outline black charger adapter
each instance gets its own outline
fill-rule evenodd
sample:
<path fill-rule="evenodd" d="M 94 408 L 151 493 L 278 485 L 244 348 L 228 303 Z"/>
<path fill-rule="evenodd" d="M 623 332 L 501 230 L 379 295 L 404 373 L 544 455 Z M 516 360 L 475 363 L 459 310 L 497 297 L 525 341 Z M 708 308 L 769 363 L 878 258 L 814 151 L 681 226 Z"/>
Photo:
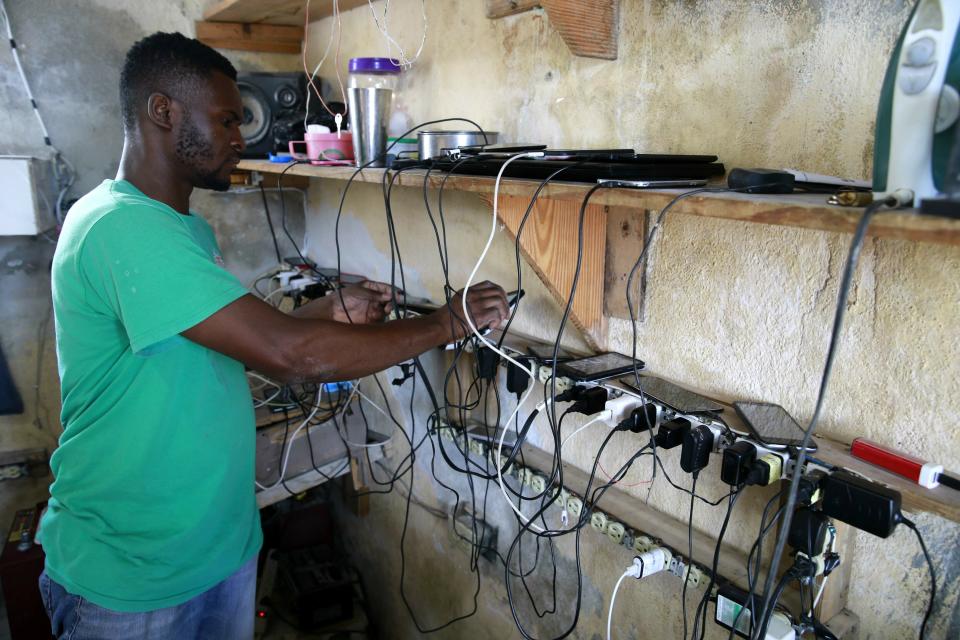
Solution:
<path fill-rule="evenodd" d="M 574 396 L 574 402 L 569 411 L 586 415 L 592 415 L 604 410 L 608 396 L 607 388 L 598 386 L 594 387 L 584 388 L 579 386 L 574 388 L 575 391 L 580 390 Z"/>
<path fill-rule="evenodd" d="M 821 508 L 824 514 L 835 519 L 882 538 L 888 537 L 903 519 L 901 512 L 901 493 L 844 470 L 837 470 L 822 480 L 820 487 L 823 495 Z"/>
<path fill-rule="evenodd" d="M 788 544 L 794 549 L 811 557 L 819 556 L 824 551 L 829 528 L 829 519 L 824 513 L 807 508 L 801 508 L 795 512 L 788 535 Z"/>
<path fill-rule="evenodd" d="M 476 351 L 476 355 L 479 378 L 486 380 L 495 380 L 500 360 L 500 355 L 495 351 L 487 347 L 483 347 Z"/>
<path fill-rule="evenodd" d="M 724 449 L 722 457 L 721 480 L 725 483 L 732 486 L 740 486 L 746 483 L 751 467 L 757 456 L 757 448 L 749 442 L 741 440 Z"/>
<path fill-rule="evenodd" d="M 708 465 L 709 455 L 713 448 L 714 436 L 711 430 L 705 425 L 699 425 L 686 432 L 683 439 L 680 462 L 681 467 L 685 472 L 692 473 L 698 472 Z"/>
<path fill-rule="evenodd" d="M 664 449 L 671 449 L 682 444 L 685 434 L 691 429 L 691 422 L 687 419 L 679 417 L 661 424 L 654 440 L 657 447 Z"/>
<path fill-rule="evenodd" d="M 508 391 L 518 396 L 522 395 L 529 385 L 530 378 L 526 371 L 512 362 L 507 361 L 507 365 L 506 386 Z M 528 367 L 530 363 L 526 363 Z"/>
<path fill-rule="evenodd" d="M 656 427 L 657 423 L 657 414 L 658 410 L 656 405 L 652 403 L 648 403 L 641 408 L 634 409 L 629 416 L 618 425 L 618 429 L 627 430 L 634 433 L 643 433 Z"/>

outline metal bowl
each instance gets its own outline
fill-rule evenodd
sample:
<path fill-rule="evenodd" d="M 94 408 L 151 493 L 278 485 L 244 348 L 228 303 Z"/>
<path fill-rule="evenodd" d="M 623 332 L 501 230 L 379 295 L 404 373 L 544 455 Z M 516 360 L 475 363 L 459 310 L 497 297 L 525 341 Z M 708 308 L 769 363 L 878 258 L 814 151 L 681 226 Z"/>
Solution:
<path fill-rule="evenodd" d="M 476 130 L 470 131 L 437 131 L 421 131 L 418 135 L 418 144 L 419 158 L 423 160 L 444 155 L 446 149 L 456 149 L 462 147 L 474 146 L 497 143 L 499 132 L 487 131 L 481 132 Z"/>

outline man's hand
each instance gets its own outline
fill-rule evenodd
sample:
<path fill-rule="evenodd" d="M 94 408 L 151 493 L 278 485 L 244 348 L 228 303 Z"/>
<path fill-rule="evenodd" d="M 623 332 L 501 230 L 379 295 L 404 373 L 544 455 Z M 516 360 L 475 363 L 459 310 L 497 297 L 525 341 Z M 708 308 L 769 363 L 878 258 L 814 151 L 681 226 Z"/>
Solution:
<path fill-rule="evenodd" d="M 330 293 L 293 311 L 291 315 L 301 318 L 318 319 L 357 324 L 368 324 L 382 321 L 393 308 L 392 301 L 391 288 L 388 284 L 366 280 Z"/>
<path fill-rule="evenodd" d="M 365 324 L 381 322 L 392 309 L 392 293 L 390 285 L 373 281 L 364 281 L 359 283 L 345 287 L 328 295 L 333 300 L 332 315 L 331 319 L 340 322 L 351 322 L 357 324 Z"/>
<path fill-rule="evenodd" d="M 509 308 L 505 291 L 498 285 L 489 281 L 483 281 L 470 287 L 467 297 L 467 307 L 473 324 L 480 330 L 499 327 L 509 318 Z M 442 325 L 448 333 L 450 342 L 462 339 L 472 332 L 463 317 L 463 293 L 461 289 L 451 300 L 449 304 L 439 309 L 430 316 Z"/>

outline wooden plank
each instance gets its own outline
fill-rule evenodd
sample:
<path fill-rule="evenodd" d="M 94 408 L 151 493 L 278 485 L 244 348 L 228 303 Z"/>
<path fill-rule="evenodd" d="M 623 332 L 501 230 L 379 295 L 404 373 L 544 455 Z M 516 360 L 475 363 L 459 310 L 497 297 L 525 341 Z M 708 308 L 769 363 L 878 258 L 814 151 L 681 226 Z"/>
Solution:
<path fill-rule="evenodd" d="M 490 19 L 496 19 L 524 12 L 540 6 L 540 0 L 485 0 L 486 4 L 486 17 Z"/>
<path fill-rule="evenodd" d="M 849 445 L 818 435 L 819 448 L 815 456 L 828 463 L 847 469 L 873 481 L 878 482 L 901 493 L 903 510 L 909 512 L 922 512 L 933 513 L 956 522 L 960 522 L 960 492 L 941 485 L 933 489 L 926 489 L 902 477 L 870 464 L 851 455 Z"/>
<path fill-rule="evenodd" d="M 845 640 L 855 640 L 859 639 L 860 620 L 858 615 L 846 609 L 831 618 L 826 619 L 826 625 L 834 635 Z"/>
<path fill-rule="evenodd" d="M 884 485 L 899 492 L 902 498 L 902 509 L 907 512 L 919 512 L 932 513 L 955 522 L 960 522 L 960 492 L 948 488 L 941 485 L 934 489 L 926 489 L 902 477 L 870 464 L 851 455 L 849 444 L 840 442 L 815 432 L 818 449 L 813 457 L 831 465 L 852 471 L 865 478 Z M 721 417 L 730 428 L 741 433 L 747 433 L 748 429 L 730 403 L 733 399 L 728 396 L 705 393 L 688 385 L 677 385 L 709 397 L 724 405 Z"/>
<path fill-rule="evenodd" d="M 640 499 L 614 486 L 607 490 L 597 504 L 597 508 L 641 533 L 660 540 L 668 547 L 684 557 L 688 555 L 688 523 L 650 506 Z M 745 590 L 749 587 L 746 569 L 746 554 L 723 542 L 718 562 L 718 574 Z M 713 536 L 693 529 L 693 562 L 710 570 L 717 541 Z M 523 445 L 524 463 L 548 475 L 552 472 L 553 454 L 528 445 Z M 564 465 L 564 483 L 567 489 L 582 496 L 589 478 L 588 473 L 576 467 Z M 599 485 L 595 480 L 593 487 Z"/>
<path fill-rule="evenodd" d="M 764 224 L 852 234 L 863 212 L 863 208 L 828 206 L 824 196 L 812 194 L 778 195 L 757 195 L 733 193 L 702 193 L 679 200 L 669 215 L 682 214 Z M 875 218 L 868 229 L 869 236 L 960 246 L 960 221 L 917 214 L 915 210 L 906 209 L 898 212 L 885 212 Z M 597 204 L 659 210 L 683 191 L 675 190 L 604 189 L 596 193 L 591 201 Z M 454 175 L 447 180 L 445 189 L 485 194 L 493 193 L 494 179 L 489 177 Z M 590 185 L 554 181 L 541 192 L 542 198 L 580 202 Z M 289 174 L 346 181 L 356 170 L 349 167 L 319 167 L 298 164 L 289 170 Z M 530 197 L 539 185 L 539 181 L 508 178 L 501 182 L 500 194 Z M 243 160 L 240 165 L 242 169 L 278 174 L 286 167 L 263 160 Z M 423 185 L 423 171 L 407 170 L 399 176 L 394 185 L 418 188 Z M 380 183 L 384 169 L 366 169 L 354 179 L 360 182 Z M 445 175 L 434 171 L 429 180 L 430 188 L 437 188 Z"/>
<path fill-rule="evenodd" d="M 561 305 L 566 305 L 576 271 L 579 214 L 580 206 L 574 202 L 539 198 L 522 231 L 520 243 L 522 253 L 551 293 Z M 569 318 L 584 334 L 590 346 L 599 349 L 606 343 L 603 303 L 603 287 L 596 284 L 603 282 L 607 224 L 605 206 L 589 205 L 585 212 L 583 249 L 579 281 Z M 497 215 L 515 239 L 521 222 L 530 201 L 527 197 L 501 196 Z"/>
<path fill-rule="evenodd" d="M 540 0 L 552 24 L 556 28 L 572 53 L 577 56 L 613 60 L 618 57 L 619 0 Z"/>
<path fill-rule="evenodd" d="M 230 22 L 210 22 L 196 21 L 197 40 L 215 48 L 279 53 L 300 54 L 304 30 L 302 26 L 271 25 Z"/>
<path fill-rule="evenodd" d="M 647 235 L 649 211 L 625 207 L 609 207 L 607 215 L 607 230 L 604 287 L 604 313 L 608 316 L 629 319 L 630 315 L 627 308 L 626 293 L 627 280 Z M 638 321 L 644 318 L 644 303 L 646 288 L 646 258 L 635 276 L 632 294 Z"/>
<path fill-rule="evenodd" d="M 855 550 L 855 529 L 841 522 L 835 522 L 836 534 L 835 550 L 840 554 L 841 564 L 831 573 L 825 586 L 817 612 L 818 620 L 830 620 L 842 614 L 847 604 L 847 594 L 850 587 Z"/>
<path fill-rule="evenodd" d="M 254 23 L 281 25 L 304 25 L 306 0 L 220 0 L 210 5 L 204 12 L 203 17 L 206 21 Z M 310 22 L 316 21 L 333 15 L 333 0 L 312 0 L 310 7 Z M 338 0 L 338 7 L 341 12 L 368 4 L 368 0 Z"/>
<path fill-rule="evenodd" d="M 308 189 L 310 185 L 310 178 L 303 175 L 294 175 L 286 174 L 281 178 L 277 175 L 272 175 L 264 176 L 264 187 L 269 189 L 280 187 L 294 189 Z M 231 173 L 231 187 L 256 187 L 258 183 L 253 180 L 253 174 L 249 171 L 237 170 Z"/>
<path fill-rule="evenodd" d="M 285 483 L 290 490 L 281 485 L 264 490 L 257 490 L 256 497 L 258 508 L 262 508 L 288 498 L 293 494 L 298 494 L 324 483 L 329 478 L 341 476 L 350 473 L 350 466 L 345 464 L 346 458 L 341 458 L 319 466 L 317 470 L 311 469 L 302 474 L 286 480 Z M 371 453 L 372 459 L 375 454 Z"/>
<path fill-rule="evenodd" d="M 350 479 L 343 483 L 344 501 L 353 514 L 359 517 L 366 517 L 369 513 L 369 495 L 368 488 L 363 480 L 361 471 L 357 457 L 350 458 Z"/>
<path fill-rule="evenodd" d="M 302 412 L 299 407 L 293 408 L 287 412 L 272 412 L 269 407 L 260 407 L 255 410 L 256 427 L 257 429 L 283 423 L 288 421 L 288 417 L 291 422 L 302 418 Z"/>

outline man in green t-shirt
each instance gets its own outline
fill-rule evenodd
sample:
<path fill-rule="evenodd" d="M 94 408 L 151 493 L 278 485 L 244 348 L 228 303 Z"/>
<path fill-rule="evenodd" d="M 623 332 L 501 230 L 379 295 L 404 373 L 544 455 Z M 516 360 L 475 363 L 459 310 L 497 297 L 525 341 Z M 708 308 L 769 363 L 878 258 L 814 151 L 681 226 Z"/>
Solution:
<path fill-rule="evenodd" d="M 127 54 L 120 84 L 125 140 L 118 174 L 83 197 L 69 212 L 55 255 L 52 280 L 64 432 L 50 462 L 55 477 L 41 531 L 46 563 L 40 589 L 57 638 L 239 639 L 252 637 L 256 558 L 262 539 L 254 494 L 254 415 L 244 365 L 283 381 L 344 381 L 367 375 L 467 334 L 454 310 L 463 308 L 461 294 L 431 316 L 382 323 L 391 295 L 386 286 L 369 283 L 311 303 L 288 316 L 252 296 L 224 267 L 211 227 L 188 208 L 193 188 L 224 190 L 245 146 L 239 128 L 244 114 L 233 66 L 217 51 L 179 34 L 157 33 L 138 42 Z M 490 282 L 471 287 L 466 302 L 477 327 L 495 326 L 509 315 L 504 290 Z"/>

